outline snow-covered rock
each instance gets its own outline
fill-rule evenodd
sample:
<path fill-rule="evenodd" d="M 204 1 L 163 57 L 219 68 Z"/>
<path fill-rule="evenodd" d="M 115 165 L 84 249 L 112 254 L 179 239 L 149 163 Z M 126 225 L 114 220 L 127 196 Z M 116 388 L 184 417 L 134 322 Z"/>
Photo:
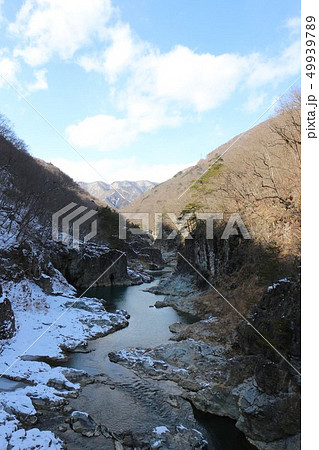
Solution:
<path fill-rule="evenodd" d="M 56 449 L 62 448 L 62 442 L 51 433 L 32 429 L 27 431 L 23 429 L 23 425 L 32 425 L 37 422 L 36 407 L 47 409 L 52 407 L 59 408 L 66 404 L 68 396 L 77 394 L 81 385 L 73 381 L 77 378 L 76 370 L 62 367 L 51 367 L 46 361 L 62 361 L 66 358 L 65 351 L 73 351 L 80 347 L 85 347 L 89 339 L 102 336 L 128 325 L 127 319 L 120 311 L 116 314 L 106 312 L 100 300 L 91 298 L 76 298 L 74 289 L 66 284 L 62 277 L 55 277 L 53 287 L 59 291 L 63 291 L 63 295 L 48 295 L 34 282 L 26 279 L 17 283 L 7 282 L 2 284 L 3 296 L 9 298 L 15 315 L 16 331 L 13 337 L 2 342 L 0 357 L 0 376 L 19 381 L 26 382 L 25 386 L 11 391 L 0 391 L 0 449 L 4 448 L 29 449 L 37 442 L 37 448 L 45 449 L 49 448 Z M 79 376 L 84 374 L 81 370 Z"/>

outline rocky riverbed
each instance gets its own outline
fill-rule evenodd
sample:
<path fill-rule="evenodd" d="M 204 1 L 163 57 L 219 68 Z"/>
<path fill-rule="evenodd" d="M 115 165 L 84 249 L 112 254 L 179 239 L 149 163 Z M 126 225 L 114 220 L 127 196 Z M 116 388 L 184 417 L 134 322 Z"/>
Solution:
<path fill-rule="evenodd" d="M 159 300 L 154 304 L 160 308 L 168 306 L 180 311 L 199 316 L 202 319 L 192 324 L 173 323 L 169 329 L 176 335 L 170 339 L 178 341 L 150 349 L 134 349 L 124 350 L 109 354 L 111 360 L 132 369 L 137 373 L 159 380 L 171 380 L 184 389 L 183 397 L 190 401 L 198 410 L 232 418 L 236 421 L 236 425 L 258 449 L 300 449 L 300 377 L 298 373 L 300 360 L 300 345 L 298 329 L 290 329 L 289 324 L 294 323 L 295 309 L 291 306 L 298 303 L 300 285 L 299 280 L 282 279 L 268 287 L 261 301 L 250 316 L 250 323 L 254 324 L 265 334 L 270 333 L 271 339 L 282 352 L 289 355 L 295 370 L 290 366 L 246 324 L 237 321 L 237 329 L 223 317 L 218 314 L 219 308 L 216 308 L 217 316 L 209 315 L 209 291 L 195 293 L 196 289 L 189 289 L 193 279 L 173 275 L 158 286 L 148 289 L 156 293 L 166 294 L 165 298 Z M 181 295 L 171 295 L 177 292 Z M 177 288 L 174 292 L 174 284 Z"/>
<path fill-rule="evenodd" d="M 135 305 L 146 307 L 137 314 L 139 323 L 132 302 L 132 319 L 128 329 L 128 315 L 121 306 L 116 312 L 108 313 L 102 300 L 87 298 L 75 301 L 75 291 L 62 277 L 51 280 L 52 294 L 47 296 L 39 285 L 28 281 L 3 284 L 2 300 L 10 298 L 17 328 L 15 336 L 4 343 L 1 356 L 1 370 L 6 379 L 21 383 L 14 387 L 2 386 L 0 397 L 2 448 L 30 448 L 37 443 L 37 448 L 100 449 L 131 449 L 168 448 L 173 450 L 202 449 L 232 449 L 234 444 L 225 445 L 225 439 L 212 438 L 212 431 L 195 418 L 194 408 L 204 413 L 231 418 L 254 446 L 260 449 L 283 450 L 300 449 L 299 421 L 300 377 L 286 366 L 284 361 L 274 359 L 271 354 L 261 357 L 256 337 L 249 334 L 242 324 L 238 329 L 239 341 L 228 335 L 228 327 L 219 315 L 209 315 L 207 308 L 201 304 L 201 293 L 193 289 L 193 295 L 189 295 L 192 280 L 172 276 L 146 290 L 171 294 L 175 282 L 177 295 L 155 297 L 144 290 L 146 286 L 129 287 L 130 292 L 135 292 Z M 282 280 L 269 287 L 262 302 L 267 305 L 276 305 L 279 296 L 287 318 L 292 314 L 287 300 L 298 289 L 293 281 Z M 171 306 L 188 317 L 168 315 L 166 321 L 159 321 L 161 314 L 172 309 L 149 308 L 155 304 L 159 307 Z M 240 433 L 235 437 L 232 424 L 226 434 L 233 435 L 238 449 L 251 448 Z M 263 322 L 266 309 L 260 304 L 251 320 Z M 285 343 L 295 355 L 299 346 L 285 334 Z M 276 308 L 270 307 L 275 324 Z M 60 314 L 59 322 L 54 327 L 50 326 Z M 144 303 L 143 296 L 152 298 Z M 115 330 L 123 330 L 109 336 Z"/>
<path fill-rule="evenodd" d="M 81 387 L 78 381 L 86 375 L 82 371 L 60 367 L 59 364 L 67 359 L 66 351 L 85 350 L 89 340 L 100 336 L 104 336 L 128 325 L 128 321 L 122 312 L 115 314 L 107 313 L 100 301 L 88 298 L 76 299 L 75 291 L 61 275 L 51 280 L 52 294 L 48 296 L 34 281 L 26 280 L 16 283 L 11 282 L 3 283 L 0 304 L 9 304 L 14 318 L 7 327 L 10 333 L 1 343 L 0 373 L 0 408 L 1 418 L 0 422 L 1 448 L 31 448 L 35 441 L 39 448 L 62 448 L 62 442 L 50 431 L 42 431 L 34 427 L 38 420 L 38 411 L 60 409 L 68 403 L 68 398 L 77 396 Z M 18 386 L 11 388 L 9 380 L 21 382 Z M 15 326 L 13 337 L 10 329 Z"/>

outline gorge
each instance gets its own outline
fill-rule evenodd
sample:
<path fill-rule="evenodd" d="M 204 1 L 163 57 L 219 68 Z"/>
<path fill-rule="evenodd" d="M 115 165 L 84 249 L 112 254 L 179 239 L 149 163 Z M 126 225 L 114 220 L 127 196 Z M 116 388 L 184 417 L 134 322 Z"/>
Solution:
<path fill-rule="evenodd" d="M 50 164 L 35 159 L 12 139 L 0 134 L 0 206 L 0 372 L 0 448 L 103 449 L 239 449 L 296 450 L 300 448 L 300 163 L 299 117 L 300 104 L 297 95 L 278 115 L 250 130 L 228 154 L 222 157 L 224 147 L 218 149 L 197 164 L 149 190 L 124 211 L 163 212 L 163 239 L 154 240 L 153 233 L 143 234 L 136 223 L 127 224 L 125 240 L 119 238 L 119 214 L 109 207 L 102 207 L 71 179 Z M 71 201 L 96 211 L 98 233 L 89 243 L 84 240 L 90 224 L 84 225 L 77 248 L 52 239 L 51 216 Z M 198 214 L 224 210 L 224 218 L 214 226 L 214 236 L 205 236 L 206 225 Z M 241 217 L 252 238 L 246 240 L 235 223 L 227 239 L 223 238 L 225 227 L 234 210 Z M 167 210 L 181 219 L 185 229 L 177 231 L 175 240 L 165 239 L 173 230 Z M 191 185 L 181 203 L 175 199 Z M 68 235 L 72 237 L 71 222 Z"/>

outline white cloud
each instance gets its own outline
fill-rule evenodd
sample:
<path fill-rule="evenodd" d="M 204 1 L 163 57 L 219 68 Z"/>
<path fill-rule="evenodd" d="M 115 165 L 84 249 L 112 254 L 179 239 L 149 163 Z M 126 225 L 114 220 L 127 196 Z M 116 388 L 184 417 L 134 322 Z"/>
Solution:
<path fill-rule="evenodd" d="M 28 91 L 31 92 L 35 92 L 40 90 L 44 90 L 48 89 L 48 85 L 46 77 L 47 70 L 46 69 L 42 69 L 40 70 L 36 70 L 34 73 L 35 77 L 35 81 L 27 86 Z"/>
<path fill-rule="evenodd" d="M 120 27 L 114 35 L 113 48 L 120 48 L 124 41 L 130 43 L 128 52 L 124 54 L 123 60 L 119 61 L 115 53 L 106 51 L 101 57 L 82 59 L 81 64 L 88 70 L 94 70 L 104 74 L 113 84 L 114 101 L 124 118 L 118 119 L 112 116 L 97 116 L 88 118 L 76 125 L 68 126 L 67 133 L 73 144 L 82 147 L 97 148 L 101 150 L 111 150 L 135 141 L 140 133 L 149 133 L 164 127 L 176 127 L 193 117 L 197 113 L 201 113 L 218 107 L 231 97 L 234 91 L 240 89 L 248 89 L 250 95 L 243 108 L 251 112 L 261 106 L 265 97 L 263 93 L 256 96 L 255 92 L 270 84 L 277 84 L 289 76 L 298 75 L 300 68 L 300 42 L 296 41 L 286 48 L 280 56 L 267 59 L 258 53 L 245 56 L 234 54 L 225 54 L 219 55 L 195 53 L 186 47 L 178 46 L 166 53 L 161 53 L 156 49 L 139 45 L 138 50 L 134 51 L 134 40 L 128 27 Z M 124 76 L 120 84 L 116 81 L 119 76 Z"/>
<path fill-rule="evenodd" d="M 247 70 L 248 58 L 232 54 L 224 54 L 216 56 L 212 54 L 198 54 L 183 46 L 177 46 L 169 52 L 164 54 L 153 54 L 141 61 L 141 66 L 137 72 L 135 86 L 142 77 L 143 90 L 149 95 L 175 102 L 199 112 L 206 111 L 217 107 L 231 95 Z"/>
<path fill-rule="evenodd" d="M 267 95 L 265 92 L 254 92 L 249 95 L 247 100 L 243 107 L 244 110 L 250 112 L 254 112 L 256 111 L 263 105 Z"/>
<path fill-rule="evenodd" d="M 299 16 L 295 16 L 297 17 L 292 17 L 286 20 L 284 24 L 284 28 L 288 28 L 291 32 L 293 34 L 300 34 L 301 30 L 301 17 Z"/>
<path fill-rule="evenodd" d="M 77 50 L 91 42 L 92 38 L 102 35 L 106 23 L 109 19 L 113 11 L 110 0 L 30 0 L 26 0 L 17 15 L 15 22 L 9 25 L 9 30 L 13 35 L 17 36 L 22 44 L 16 47 L 14 54 L 16 56 L 21 56 L 28 65 L 35 66 L 48 62 L 55 53 L 63 60 L 71 58 Z"/>
<path fill-rule="evenodd" d="M 128 120 L 131 125 L 136 131 L 138 133 L 148 133 L 153 132 L 163 127 L 177 127 L 183 123 L 185 119 L 178 108 L 174 108 L 169 105 L 165 99 L 156 98 L 149 96 L 144 96 L 137 92 L 136 93 L 127 91 L 124 94 L 124 98 L 121 102 L 126 112 Z"/>
<path fill-rule="evenodd" d="M 5 81 L 7 81 L 11 83 L 15 82 L 16 76 L 20 68 L 20 67 L 19 63 L 10 57 L 5 49 L 0 50 L 0 73 L 2 77 L 0 77 L 0 87 L 6 84 Z"/>
<path fill-rule="evenodd" d="M 127 119 L 118 119 L 113 116 L 107 115 L 96 115 L 98 116 L 89 117 L 75 125 L 70 125 L 66 130 L 66 136 L 72 145 L 83 148 L 96 148 L 100 150 L 107 151 L 113 150 L 129 143 L 135 140 L 137 134 Z"/>
<path fill-rule="evenodd" d="M 82 147 L 95 147 L 101 150 L 112 150 L 135 140 L 139 134 L 153 132 L 163 127 L 178 127 L 194 113 L 204 111 L 217 107 L 231 95 L 249 67 L 248 58 L 236 55 L 226 54 L 218 56 L 207 54 L 200 55 L 183 46 L 177 46 L 169 52 L 163 54 L 147 43 L 139 42 L 128 25 L 120 23 L 108 31 L 107 35 L 111 43 L 100 55 L 85 55 L 78 59 L 79 64 L 87 70 L 102 73 L 113 86 L 113 98 L 124 119 L 101 115 L 88 118 L 76 125 L 70 125 L 67 129 L 67 134 L 73 144 Z M 120 77 L 122 82 L 117 82 Z"/>
<path fill-rule="evenodd" d="M 70 176 L 76 181 L 94 182 L 98 180 L 110 183 L 114 181 L 123 180 L 135 181 L 142 180 L 146 178 L 151 181 L 162 182 L 170 178 L 180 171 L 193 164 L 183 164 L 179 163 L 171 164 L 152 164 L 142 163 L 134 157 L 123 159 L 104 159 L 94 162 L 89 160 L 89 164 L 84 161 L 76 161 L 76 162 L 61 158 L 51 160 L 52 163 Z M 96 171 L 91 168 L 94 167 Z"/>
<path fill-rule="evenodd" d="M 110 83 L 114 83 L 121 74 L 129 69 L 133 65 L 134 61 L 139 60 L 141 56 L 149 46 L 145 42 L 141 42 L 133 33 L 129 25 L 119 22 L 114 26 L 105 29 L 104 37 L 106 41 L 105 44 L 105 50 L 96 55 L 91 53 L 78 58 L 78 63 L 87 71 L 96 71 L 104 74 L 107 79 Z"/>
<path fill-rule="evenodd" d="M 135 141 L 140 133 L 153 132 L 165 126 L 171 127 L 175 127 L 181 124 L 181 120 L 178 116 L 170 117 L 164 108 L 159 104 L 150 105 L 147 101 L 143 103 L 143 99 L 138 99 L 130 104 L 127 117 L 123 119 L 119 119 L 114 116 L 102 114 L 86 118 L 78 123 L 68 126 L 65 133 L 67 138 L 72 145 L 82 148 L 94 148 L 103 151 L 111 151 L 129 144 Z"/>
<path fill-rule="evenodd" d="M 299 41 L 294 42 L 274 58 L 268 58 L 261 54 L 244 55 L 228 53 L 217 55 L 210 53 L 201 54 L 180 44 L 167 52 L 162 52 L 153 45 L 138 38 L 128 24 L 121 22 L 110 0 L 26 0 L 17 15 L 15 22 L 9 25 L 9 31 L 19 39 L 13 54 L 17 58 L 22 57 L 28 65 L 37 66 L 44 64 L 55 56 L 75 62 L 87 71 L 92 71 L 103 74 L 108 84 L 114 104 L 120 113 L 118 117 L 102 114 L 87 118 L 67 127 L 66 133 L 72 144 L 80 147 L 95 148 L 105 151 L 113 150 L 135 141 L 140 133 L 154 132 L 164 127 L 177 127 L 200 114 L 217 108 L 232 97 L 236 90 L 259 92 L 271 84 L 276 84 L 291 76 L 297 75 L 300 70 L 300 60 Z M 48 88 L 43 68 L 35 73 L 36 81 L 28 87 L 30 91 Z M 283 25 L 291 31 L 297 28 L 299 18 L 291 18 Z M 247 100 L 246 107 L 252 111 L 253 101 Z M 97 50 L 92 52 L 92 42 Z M 258 101 L 261 105 L 261 96 Z"/>
<path fill-rule="evenodd" d="M 125 122 L 121 132 L 128 132 L 128 141 L 136 139 L 139 133 L 155 131 L 163 127 L 177 127 L 197 114 L 217 108 L 230 98 L 236 90 L 256 90 L 271 84 L 277 84 L 289 76 L 297 75 L 300 70 L 299 41 L 292 42 L 278 57 L 267 58 L 261 54 L 240 55 L 228 53 L 216 55 L 210 53 L 200 54 L 180 45 L 165 53 L 161 53 L 158 49 L 145 42 L 139 41 L 128 25 L 119 22 L 116 27 L 108 30 L 108 39 L 105 50 L 97 55 L 86 55 L 79 59 L 79 64 L 87 70 L 101 73 L 112 86 L 113 97 L 115 104 L 121 112 Z M 257 99 L 249 100 L 244 107 L 251 111 L 262 104 L 263 99 L 261 95 Z M 87 139 L 87 143 L 92 148 L 94 139 L 93 134 L 92 146 Z M 119 137 L 119 143 L 124 139 L 123 135 Z M 106 146 L 99 145 L 100 150 Z M 110 141 L 114 134 L 112 131 Z"/>
<path fill-rule="evenodd" d="M 251 62 L 251 67 L 250 74 L 247 78 L 247 86 L 249 89 L 264 86 L 271 83 L 277 84 L 290 76 L 297 76 L 300 72 L 300 41 L 298 40 L 291 44 L 277 57 L 267 59 L 260 55 L 259 54 L 255 55 Z"/>
<path fill-rule="evenodd" d="M 156 48 L 145 42 L 138 41 L 127 24 L 119 24 L 108 31 L 111 38 L 111 44 L 106 46 L 105 51 L 97 55 L 85 55 L 79 58 L 78 62 L 85 70 L 103 73 L 109 82 L 115 83 L 119 76 L 126 75 L 126 87 L 121 86 L 121 98 L 128 98 L 125 108 L 129 110 L 131 99 L 135 103 L 139 97 L 138 103 L 149 103 L 153 106 L 155 102 L 173 102 L 181 108 L 191 108 L 196 111 L 200 112 L 215 108 L 231 95 L 248 70 L 250 57 L 231 54 L 214 55 L 209 53 L 199 54 L 184 46 L 177 46 L 167 53 L 162 53 Z"/>

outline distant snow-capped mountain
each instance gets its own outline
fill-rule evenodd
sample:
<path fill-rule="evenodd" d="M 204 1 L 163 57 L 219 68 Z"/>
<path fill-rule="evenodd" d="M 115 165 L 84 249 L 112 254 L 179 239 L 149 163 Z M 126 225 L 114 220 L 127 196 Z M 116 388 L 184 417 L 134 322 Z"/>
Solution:
<path fill-rule="evenodd" d="M 127 206 L 148 190 L 157 185 L 157 183 L 146 180 L 142 180 L 140 181 L 116 181 L 110 184 L 108 184 L 102 181 L 98 181 L 89 183 L 83 182 L 79 182 L 79 185 L 93 196 L 109 206 L 119 209 L 124 206 Z"/>

